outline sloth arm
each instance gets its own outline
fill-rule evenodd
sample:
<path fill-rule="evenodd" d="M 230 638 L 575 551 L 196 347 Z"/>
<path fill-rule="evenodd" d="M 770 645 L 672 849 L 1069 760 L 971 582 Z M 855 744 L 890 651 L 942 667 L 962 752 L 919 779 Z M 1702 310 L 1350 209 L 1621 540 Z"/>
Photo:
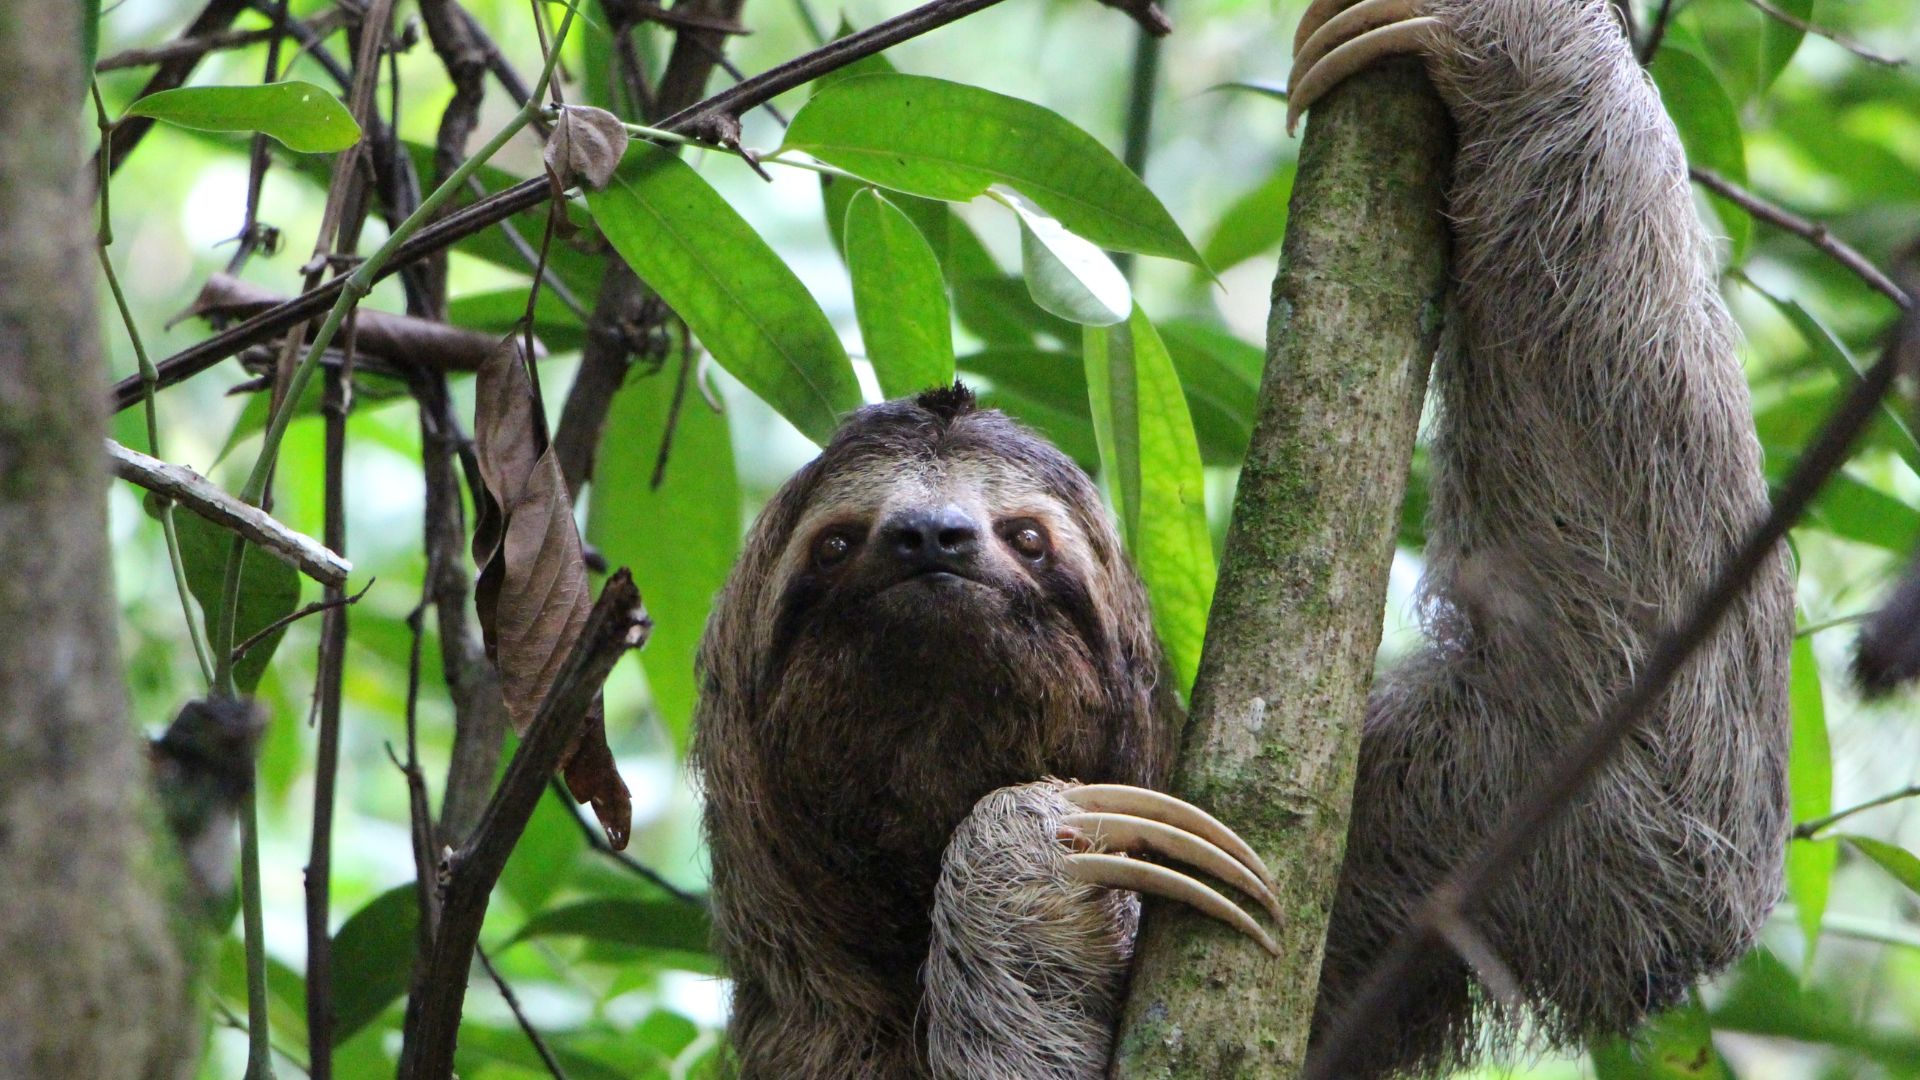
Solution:
<path fill-rule="evenodd" d="M 1426 644 L 1380 679 L 1368 706 L 1346 859 L 1328 939 L 1317 1028 L 1327 1022 L 1406 921 L 1411 906 L 1485 839 L 1513 799 L 1627 684 L 1656 634 L 1676 619 L 1766 506 L 1744 379 L 1675 131 L 1604 0 L 1371 0 L 1329 20 L 1341 4 L 1317 2 L 1301 25 L 1291 109 L 1303 108 L 1346 74 L 1393 52 L 1421 54 L 1459 129 L 1450 202 L 1455 290 L 1448 340 L 1435 362 L 1434 474 L 1422 606 Z M 1460 962 L 1447 963 L 1405 995 L 1401 1013 L 1377 1025 L 1361 1075 L 1441 1069 L 1518 1039 L 1523 1021 L 1536 1042 L 1562 1045 L 1631 1026 L 1746 950 L 1777 896 L 1785 837 L 1786 657 L 1791 635 L 1791 584 L 1783 551 L 1647 717 L 1639 732 L 1504 885 L 1475 908 L 1475 926 L 1520 986 L 1520 1003 L 1489 1003 Z"/>

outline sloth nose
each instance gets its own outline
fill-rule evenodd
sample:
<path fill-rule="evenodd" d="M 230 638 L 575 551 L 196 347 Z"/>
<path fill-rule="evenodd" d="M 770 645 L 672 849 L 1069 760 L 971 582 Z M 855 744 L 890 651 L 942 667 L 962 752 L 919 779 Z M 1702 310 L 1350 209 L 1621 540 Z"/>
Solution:
<path fill-rule="evenodd" d="M 972 561 L 980 548 L 980 531 L 973 518 L 957 506 L 949 505 L 941 508 L 919 508 L 901 511 L 886 519 L 879 530 L 884 550 L 910 567 L 931 569 L 949 568 L 957 569 Z"/>

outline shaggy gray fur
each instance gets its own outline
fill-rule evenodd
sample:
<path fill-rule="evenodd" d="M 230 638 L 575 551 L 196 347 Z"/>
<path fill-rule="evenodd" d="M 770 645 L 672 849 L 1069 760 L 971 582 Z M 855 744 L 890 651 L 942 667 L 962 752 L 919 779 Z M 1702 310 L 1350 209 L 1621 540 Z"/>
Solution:
<path fill-rule="evenodd" d="M 1519 786 L 1536 777 L 1629 681 L 1636 663 L 1764 512 L 1765 497 L 1745 386 L 1675 131 L 1603 0 L 1429 0 L 1445 30 L 1431 45 L 1429 68 L 1459 127 L 1453 194 L 1459 349 L 1439 358 L 1425 614 L 1431 643 L 1377 686 L 1363 742 L 1349 852 L 1328 942 L 1320 1017 L 1325 1022 L 1406 919 L 1409 906 L 1485 839 Z M 1526 997 L 1525 1017 L 1488 1005 L 1456 962 L 1414 992 L 1403 1014 L 1375 1027 L 1373 1071 L 1444 1068 L 1516 1035 L 1524 1020 L 1549 1044 L 1626 1029 L 1747 949 L 1778 894 L 1786 831 L 1786 682 L 1793 598 L 1784 550 L 1605 771 L 1473 921 L 1516 976 Z"/>

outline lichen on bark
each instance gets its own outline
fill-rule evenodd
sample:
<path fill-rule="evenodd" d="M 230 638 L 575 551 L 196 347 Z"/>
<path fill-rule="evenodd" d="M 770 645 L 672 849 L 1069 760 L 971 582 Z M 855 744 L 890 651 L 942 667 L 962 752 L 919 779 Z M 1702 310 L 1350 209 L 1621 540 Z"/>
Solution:
<path fill-rule="evenodd" d="M 1315 107 L 1302 147 L 1269 323 L 1269 341 L 1254 433 L 1242 473 L 1173 792 L 1212 811 L 1253 843 L 1277 874 L 1285 921 L 1274 929 L 1282 953 L 1271 958 L 1231 932 L 1170 904 L 1151 907 L 1112 1069 L 1115 1077 L 1215 1078 L 1296 1075 L 1305 1056 L 1327 919 L 1342 857 L 1359 736 L 1381 628 L 1386 578 L 1429 366 L 1439 336 L 1447 269 L 1447 235 L 1440 212 L 1452 141 L 1450 122 L 1416 62 L 1399 60 L 1352 80 Z"/>

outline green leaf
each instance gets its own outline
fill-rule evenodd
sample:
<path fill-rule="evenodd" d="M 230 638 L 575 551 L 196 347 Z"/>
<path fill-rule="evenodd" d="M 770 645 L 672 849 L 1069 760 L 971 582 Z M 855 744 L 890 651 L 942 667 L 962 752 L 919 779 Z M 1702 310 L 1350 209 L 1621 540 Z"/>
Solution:
<path fill-rule="evenodd" d="M 572 799 L 550 791 L 537 802 L 519 841 L 515 844 L 500 877 L 499 887 L 524 911 L 538 910 L 572 877 L 580 853 L 587 847 Z"/>
<path fill-rule="evenodd" d="M 833 327 L 799 279 L 762 239 L 691 167 L 667 150 L 636 142 L 606 190 L 587 194 L 588 205 L 604 235 L 629 266 L 681 316 L 718 362 L 813 441 L 825 443 L 842 416 L 862 403 L 851 365 Z"/>
<path fill-rule="evenodd" d="M 1086 326 L 1108 326 L 1126 319 L 1133 306 L 1130 284 L 1103 250 L 1068 231 L 1029 200 L 1006 188 L 992 192 L 997 199 L 1014 211 L 1021 225 L 1022 271 L 1030 294 L 1038 307 L 1071 322 Z"/>
<path fill-rule="evenodd" d="M 300 153 L 326 153 L 345 149 L 360 140 L 360 128 L 346 108 L 327 90 L 301 80 L 254 85 L 189 87 L 163 91 L 139 99 L 130 106 L 126 115 L 148 117 L 195 130 L 261 132 Z"/>
<path fill-rule="evenodd" d="M 418 892 L 414 883 L 409 882 L 378 895 L 350 917 L 334 935 L 332 957 L 334 977 L 333 1001 L 335 1014 L 334 1045 L 340 1045 L 381 1013 L 406 992 L 418 926 Z"/>
<path fill-rule="evenodd" d="M 1874 838 L 1852 834 L 1844 834 L 1838 837 L 1885 870 L 1915 895 L 1920 895 L 1920 857 L 1905 849 Z"/>
<path fill-rule="evenodd" d="M 452 325 L 502 336 L 517 329 L 526 312 L 526 299 L 529 285 L 524 284 L 515 287 L 464 294 L 449 301 L 447 321 Z M 548 288 L 542 287 L 536 301 L 535 330 L 537 340 L 546 347 L 550 355 L 580 350 L 584 344 L 586 333 L 584 322 Z"/>
<path fill-rule="evenodd" d="M 596 898 L 548 909 L 531 918 L 510 940 L 510 944 L 538 937 L 572 936 L 640 949 L 680 953 L 707 954 L 712 926 L 706 912 L 697 906 L 672 899 Z"/>
<path fill-rule="evenodd" d="M 234 642 L 236 646 L 297 608 L 301 589 L 299 573 L 292 567 L 249 543 L 242 564 Z M 221 606 L 226 562 L 234 535 L 189 512 L 174 513 L 189 589 L 201 607 L 209 641 L 218 640 L 213 630 Z M 252 646 L 232 670 L 236 688 L 242 695 L 254 692 L 286 630 L 283 626 Z"/>
<path fill-rule="evenodd" d="M 1070 346 L 1078 341 L 1080 326 L 1043 309 L 1035 302 L 1027 285 L 1020 277 L 997 274 L 993 276 L 967 276 L 950 279 L 955 309 L 961 324 L 991 346 L 1034 346 L 1037 338 L 1047 338 L 1062 345 Z"/>
<path fill-rule="evenodd" d="M 1796 823 L 1817 819 L 1831 813 L 1831 754 L 1825 717 L 1821 678 L 1808 636 L 1795 639 L 1791 653 L 1790 698 L 1791 748 L 1789 762 L 1789 784 L 1791 815 Z M 1806 944 L 1803 971 L 1810 971 L 1829 897 L 1831 881 L 1839 850 L 1831 840 L 1791 841 L 1787 850 L 1786 875 L 1788 893 L 1794 902 Z"/>
<path fill-rule="evenodd" d="M 1778 18 L 1766 17 L 1763 21 L 1760 55 L 1759 90 L 1763 91 L 1768 88 L 1791 61 L 1804 39 L 1804 31 L 1798 27 Z M 1811 20 L 1815 0 L 1772 0 L 1774 6 L 1803 21 Z"/>
<path fill-rule="evenodd" d="M 1598 1041 L 1590 1050 L 1597 1080 L 1726 1080 L 1732 1076 L 1712 1044 L 1713 1027 L 1696 995 L 1690 995 L 1690 1000 L 1651 1019 L 1629 1037 L 1612 1037 Z"/>
<path fill-rule="evenodd" d="M 1710 169 L 1735 182 L 1744 183 L 1746 176 L 1744 139 L 1738 115 L 1730 98 L 1706 63 L 1693 54 L 1670 45 L 1661 49 L 1649 67 L 1667 110 L 1677 128 L 1689 162 Z M 1709 197 L 1732 242 L 1735 264 L 1743 258 L 1753 228 L 1748 212 L 1716 195 Z"/>
<path fill-rule="evenodd" d="M 1215 581 L 1214 555 L 1205 512 L 1203 471 L 1196 441 L 1172 358 L 1142 311 L 1136 306 L 1128 322 L 1109 328 L 1087 328 L 1083 343 L 1091 412 L 1103 467 L 1119 510 L 1123 531 L 1152 603 L 1155 625 L 1182 694 L 1189 692 L 1196 673 Z"/>
<path fill-rule="evenodd" d="M 1749 281 L 1745 282 L 1770 303 L 1794 326 L 1813 354 L 1835 377 L 1841 386 L 1851 388 L 1863 379 L 1862 367 L 1836 336 L 1808 310 L 1796 301 L 1777 296 Z M 1898 435 L 1893 447 L 1916 475 L 1920 475 L 1920 444 L 1894 401 L 1883 398 L 1879 406 L 1883 418 Z"/>
<path fill-rule="evenodd" d="M 92 72 L 97 61 L 99 43 L 102 0 L 86 0 L 83 6 L 83 25 L 82 42 L 84 71 Z"/>
<path fill-rule="evenodd" d="M 1178 370 L 1203 456 L 1208 464 L 1238 465 L 1245 456 L 1256 411 L 1258 390 L 1265 363 L 1265 352 L 1210 323 L 1188 318 L 1164 321 L 1157 326 Z"/>
<path fill-rule="evenodd" d="M 614 400 L 605 431 L 605 445 L 590 492 L 587 535 L 613 565 L 630 567 L 655 624 L 646 649 L 637 654 L 660 717 L 682 751 L 687 747 L 695 699 L 694 655 L 714 597 L 724 583 L 739 548 L 742 524 L 741 502 L 727 418 L 712 411 L 697 388 L 689 387 L 682 403 L 661 485 L 654 489 L 652 477 L 672 406 L 676 373 L 672 362 L 658 374 L 633 380 Z"/>
<path fill-rule="evenodd" d="M 1295 161 L 1287 161 L 1262 183 L 1241 196 L 1226 208 L 1202 249 L 1204 260 L 1217 273 L 1259 255 L 1277 249 L 1284 235 L 1288 218 L 1288 208 L 1296 167 Z"/>
<path fill-rule="evenodd" d="M 854 194 L 845 219 L 845 252 L 851 278 L 857 318 L 868 357 L 884 394 L 891 399 L 953 382 L 952 316 L 941 267 L 931 246 L 908 215 L 871 187 Z"/>
<path fill-rule="evenodd" d="M 1200 263 L 1200 257 L 1156 196 L 1098 141 L 1050 110 L 1025 101 L 944 80 L 897 74 L 870 74 L 842 80 L 820 90 L 794 117 L 781 150 L 799 149 L 881 186 L 936 199 L 965 203 L 999 182 L 1022 192 L 1076 234 L 1103 247 Z"/>

